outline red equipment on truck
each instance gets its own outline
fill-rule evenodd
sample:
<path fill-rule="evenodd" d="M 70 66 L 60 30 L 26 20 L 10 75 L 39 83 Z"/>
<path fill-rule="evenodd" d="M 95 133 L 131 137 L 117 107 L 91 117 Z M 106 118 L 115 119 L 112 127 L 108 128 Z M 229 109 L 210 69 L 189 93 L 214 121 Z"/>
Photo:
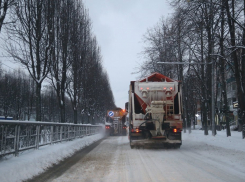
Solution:
<path fill-rule="evenodd" d="M 155 73 L 141 80 L 137 81 L 131 81 L 129 91 L 129 101 L 126 105 L 126 110 L 128 111 L 130 127 L 129 130 L 129 134 L 130 144 L 131 148 L 135 147 L 158 147 L 171 146 L 179 148 L 182 143 L 181 135 L 182 127 L 182 116 L 181 118 L 182 110 L 182 95 L 181 86 L 180 82 L 171 79 L 159 73 Z"/>

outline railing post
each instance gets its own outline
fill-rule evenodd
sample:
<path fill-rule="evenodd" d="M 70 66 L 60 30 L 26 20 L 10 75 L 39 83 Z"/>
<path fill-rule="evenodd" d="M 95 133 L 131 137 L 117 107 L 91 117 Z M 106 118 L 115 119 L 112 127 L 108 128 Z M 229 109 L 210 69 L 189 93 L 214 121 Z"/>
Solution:
<path fill-rule="evenodd" d="M 55 133 L 56 131 L 55 137 L 55 141 L 58 141 L 59 137 L 59 126 L 55 126 Z"/>
<path fill-rule="evenodd" d="M 47 127 L 48 126 L 44 125 L 43 129 L 44 133 L 43 131 L 44 135 L 44 143 L 47 144 Z"/>
<path fill-rule="evenodd" d="M 76 127 L 74 126 L 72 126 L 73 138 L 74 139 L 76 135 Z"/>
<path fill-rule="evenodd" d="M 62 141 L 62 134 L 63 126 L 61 126 L 60 129 L 60 141 Z"/>
<path fill-rule="evenodd" d="M 70 126 L 67 126 L 67 136 L 69 142 L 70 136 Z"/>
<path fill-rule="evenodd" d="M 15 140 L 16 138 L 15 145 L 15 156 L 18 156 L 19 152 L 19 145 L 20 131 L 20 125 L 16 125 L 15 130 L 16 128 L 15 132 L 16 130 L 15 134 L 16 132 Z"/>
<path fill-rule="evenodd" d="M 53 126 L 51 126 L 50 138 L 51 142 L 50 140 L 51 146 L 53 143 L 53 134 L 54 136 L 53 130 Z"/>
<path fill-rule="evenodd" d="M 15 132 L 14 145 L 15 156 L 17 156 L 18 152 L 17 145 L 17 141 L 18 129 L 18 125 L 16 125 L 15 128 Z"/>
<path fill-rule="evenodd" d="M 40 126 L 38 125 L 36 125 L 36 149 L 39 149 L 39 144 L 40 130 Z"/>
<path fill-rule="evenodd" d="M 5 127 L 5 135 L 4 139 L 5 137 L 4 146 L 4 155 L 6 153 L 6 149 L 7 139 L 7 127 Z"/>
<path fill-rule="evenodd" d="M 3 146 L 4 132 L 4 124 L 2 127 L 2 133 L 1 146 L 1 155 L 3 151 Z"/>

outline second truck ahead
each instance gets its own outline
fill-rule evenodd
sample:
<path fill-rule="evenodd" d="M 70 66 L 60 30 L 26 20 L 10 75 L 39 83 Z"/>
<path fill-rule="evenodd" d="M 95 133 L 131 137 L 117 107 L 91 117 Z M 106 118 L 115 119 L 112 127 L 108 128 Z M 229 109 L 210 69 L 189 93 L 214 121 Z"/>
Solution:
<path fill-rule="evenodd" d="M 115 108 L 117 109 L 109 110 L 107 112 L 105 126 L 105 127 L 108 132 L 110 136 L 117 135 L 125 135 L 127 134 L 125 122 L 126 120 L 126 114 L 125 110 L 120 108 Z"/>
<path fill-rule="evenodd" d="M 182 127 L 182 103 L 181 86 L 180 82 L 171 79 L 159 73 L 155 73 L 139 81 L 131 81 L 129 91 L 129 101 L 126 105 L 126 110 L 128 111 L 130 128 L 129 126 L 129 134 L 130 144 L 131 148 L 135 147 L 158 147 L 171 146 L 179 148 L 182 143 L 181 135 Z"/>

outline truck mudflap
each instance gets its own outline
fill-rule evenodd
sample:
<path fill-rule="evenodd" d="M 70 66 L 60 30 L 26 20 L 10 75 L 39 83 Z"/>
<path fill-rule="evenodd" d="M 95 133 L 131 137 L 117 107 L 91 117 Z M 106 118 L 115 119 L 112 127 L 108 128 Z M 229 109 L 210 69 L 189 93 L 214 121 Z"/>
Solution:
<path fill-rule="evenodd" d="M 144 139 L 134 140 L 130 140 L 130 145 L 131 149 L 136 148 L 167 148 L 180 148 L 182 141 L 180 140 L 170 140 L 167 138 L 160 138 L 158 139 Z"/>

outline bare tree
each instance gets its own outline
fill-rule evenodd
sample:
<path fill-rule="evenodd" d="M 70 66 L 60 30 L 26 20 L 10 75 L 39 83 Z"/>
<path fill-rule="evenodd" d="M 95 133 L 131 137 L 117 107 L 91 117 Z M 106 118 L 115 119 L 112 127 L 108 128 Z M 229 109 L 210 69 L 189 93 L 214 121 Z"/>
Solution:
<path fill-rule="evenodd" d="M 2 27 L 4 23 L 4 20 L 7 14 L 8 9 L 14 4 L 15 0 L 0 0 L 0 33 L 2 28 Z"/>
<path fill-rule="evenodd" d="M 82 3 L 78 2 L 74 4 L 74 8 L 73 12 L 71 30 L 70 46 L 69 53 L 70 51 L 69 59 L 71 63 L 71 66 L 69 70 L 67 82 L 67 92 L 69 96 L 71 102 L 74 115 L 74 123 L 77 124 L 79 102 L 81 99 L 85 99 L 85 97 L 82 97 L 82 93 L 84 90 L 83 80 L 85 80 L 85 72 L 89 69 L 87 64 L 88 60 L 88 55 L 90 51 L 89 49 L 91 37 L 91 23 L 87 11 L 84 7 Z"/>
<path fill-rule="evenodd" d="M 17 0 L 13 10 L 12 19 L 17 20 L 15 24 L 10 24 L 8 28 L 8 38 L 7 51 L 15 60 L 23 65 L 29 72 L 33 82 L 24 80 L 18 83 L 17 87 L 23 84 L 29 85 L 28 89 L 23 91 L 30 92 L 24 100 L 29 101 L 25 103 L 25 112 L 29 119 L 31 115 L 32 103 L 36 103 L 36 120 L 49 120 L 78 123 L 78 119 L 84 113 L 88 115 L 91 121 L 87 122 L 94 122 L 96 118 L 104 117 L 105 112 L 108 107 L 114 106 L 114 100 L 107 75 L 103 70 L 101 53 L 95 37 L 91 32 L 91 22 L 82 2 L 70 0 L 57 0 L 53 1 L 45 0 L 39 0 L 35 1 L 27 0 Z M 14 112 L 18 114 L 19 119 L 23 109 L 21 107 L 23 99 L 22 94 L 16 97 L 15 102 Z M 43 94 L 41 94 L 42 84 L 47 75 L 53 88 L 45 87 Z M 60 115 L 58 119 L 56 114 L 58 110 L 53 99 L 55 89 L 58 102 Z M 32 89 L 35 85 L 35 94 L 36 100 L 32 102 L 33 94 Z M 71 102 L 68 102 L 68 95 Z"/>
<path fill-rule="evenodd" d="M 65 121 L 65 117 L 66 113 L 65 109 L 66 99 L 65 100 L 66 86 L 67 72 L 71 64 L 68 58 L 70 42 L 70 32 L 72 19 L 71 18 L 73 12 L 74 14 L 74 5 L 73 1 L 69 0 L 61 0 L 55 1 L 52 5 L 53 13 L 54 15 L 51 21 L 53 22 L 52 27 L 53 27 L 52 36 L 54 40 L 52 47 L 51 56 L 51 63 L 50 78 L 52 85 L 55 89 L 57 96 L 58 102 L 60 109 L 60 118 L 62 123 L 66 122 Z"/>
<path fill-rule="evenodd" d="M 11 41 L 10 45 L 8 47 L 8 53 L 13 57 L 15 61 L 19 62 L 26 67 L 31 76 L 34 80 L 36 85 L 36 120 L 41 120 L 41 93 L 42 83 L 46 77 L 49 72 L 50 66 L 49 55 L 50 57 L 51 44 L 53 40 L 51 40 L 50 32 L 53 30 L 50 28 L 48 18 L 50 14 L 49 11 L 50 4 L 48 0 L 39 0 L 35 1 L 27 0 L 18 0 L 16 3 L 15 12 L 14 16 L 16 16 L 17 20 L 16 24 L 12 25 L 9 30 L 10 34 L 11 33 L 9 37 Z"/>
<path fill-rule="evenodd" d="M 229 124 L 228 115 L 228 107 L 227 96 L 227 92 L 226 88 L 227 88 L 225 73 L 226 60 L 225 57 L 225 47 L 224 43 L 225 35 L 225 8 L 224 3 L 226 3 L 222 0 L 221 1 L 220 3 L 222 4 L 221 8 L 220 27 L 219 41 L 220 53 L 219 59 L 220 67 L 220 76 L 221 82 L 220 80 L 222 93 L 221 95 L 222 107 L 221 109 L 225 116 L 226 120 L 227 136 L 231 136 Z M 218 88 L 217 89 L 218 91 Z"/>
<path fill-rule="evenodd" d="M 238 111 L 239 117 L 239 121 L 240 125 L 244 127 L 244 126 L 245 122 L 245 96 L 244 92 L 245 86 L 245 65 L 244 61 L 245 59 L 243 54 L 243 57 L 240 61 L 238 57 L 238 52 L 239 50 L 237 46 L 237 42 L 236 24 L 243 28 L 242 29 L 243 34 L 242 41 L 242 53 L 245 53 L 245 46 L 244 48 L 245 42 L 245 23 L 241 23 L 240 23 L 238 18 L 240 14 L 240 12 L 243 12 L 243 21 L 245 22 L 245 12 L 244 10 L 245 4 L 244 0 L 240 10 L 236 12 L 236 8 L 237 2 L 236 4 L 235 0 L 230 0 L 232 1 L 225 0 L 225 7 L 228 20 L 229 31 L 230 37 L 231 51 L 232 59 L 234 63 L 236 83 L 237 85 L 237 92 L 239 108 L 239 113 Z M 245 138 L 245 128 L 244 128 L 243 133 L 243 138 Z"/>
<path fill-rule="evenodd" d="M 140 69 L 147 71 L 150 70 L 151 72 L 158 70 L 164 74 L 170 72 L 179 77 L 177 78 L 183 81 L 188 77 L 187 83 L 190 78 L 188 72 L 195 73 L 195 77 L 201 82 L 200 88 L 196 88 L 201 95 L 200 95 L 204 133 L 206 136 L 208 133 L 208 126 L 211 126 L 211 113 L 214 112 L 211 108 L 212 99 L 211 94 L 211 88 L 215 85 L 211 85 L 211 63 L 215 62 L 216 78 L 219 77 L 218 73 L 224 73 L 224 68 L 228 65 L 233 67 L 228 60 L 231 52 L 234 55 L 238 53 L 237 49 L 237 45 L 233 45 L 234 51 L 229 51 L 229 45 L 231 41 L 228 38 L 227 30 L 228 28 L 225 15 L 224 13 L 225 1 L 216 0 L 202 1 L 197 0 L 193 1 L 187 1 L 171 0 L 172 4 L 175 9 L 173 16 L 169 19 L 167 24 L 164 24 L 162 20 L 160 23 L 164 28 L 158 25 L 149 31 L 149 29 L 145 37 L 146 43 L 147 45 L 144 51 L 144 55 L 147 60 Z M 242 2 L 233 3 L 236 1 L 231 1 L 228 5 L 232 5 L 229 9 L 235 8 L 238 11 L 229 19 L 242 28 L 242 23 L 239 21 L 243 18 L 239 15 L 243 11 L 241 7 Z M 167 71 L 163 70 L 166 66 L 159 67 L 155 62 L 165 61 L 170 62 L 172 61 L 192 63 L 197 63 L 193 66 L 188 66 L 188 69 L 180 66 L 169 65 Z M 222 86 L 225 90 L 226 80 L 225 75 L 221 75 L 220 80 L 218 79 L 215 81 L 222 81 Z M 189 90 L 184 87 L 183 88 L 184 95 L 186 95 L 190 101 L 194 94 L 188 94 Z M 227 136 L 230 136 L 228 118 L 227 120 Z M 243 75 L 243 66 L 240 64 L 240 75 Z M 224 101 L 225 105 L 224 108 L 227 108 L 227 101 Z M 231 39 L 236 40 L 235 34 Z M 227 94 L 223 93 L 223 98 L 225 98 Z M 218 86 L 215 94 L 218 95 Z M 221 60 L 217 63 L 217 57 Z M 219 67 L 220 63 L 224 66 Z M 166 56 L 171 54 L 170 58 Z M 184 112 L 188 115 L 188 112 Z"/>

